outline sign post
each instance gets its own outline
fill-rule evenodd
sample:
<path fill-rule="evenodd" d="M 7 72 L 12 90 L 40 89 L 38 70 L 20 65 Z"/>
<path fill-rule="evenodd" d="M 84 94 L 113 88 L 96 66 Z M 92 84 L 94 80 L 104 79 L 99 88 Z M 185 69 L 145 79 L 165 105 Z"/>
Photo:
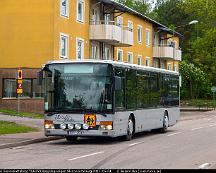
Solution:
<path fill-rule="evenodd" d="M 213 93 L 213 100 L 214 110 L 216 107 L 215 98 L 216 88 L 214 85 L 211 89 L 211 90 Z"/>
<path fill-rule="evenodd" d="M 23 80 L 22 75 L 22 70 L 19 68 L 17 72 L 17 92 L 16 90 L 18 97 L 18 103 L 17 110 L 18 108 L 17 112 L 18 110 L 18 116 L 20 113 L 20 94 L 24 93 L 23 92 L 22 85 L 22 78 Z"/>

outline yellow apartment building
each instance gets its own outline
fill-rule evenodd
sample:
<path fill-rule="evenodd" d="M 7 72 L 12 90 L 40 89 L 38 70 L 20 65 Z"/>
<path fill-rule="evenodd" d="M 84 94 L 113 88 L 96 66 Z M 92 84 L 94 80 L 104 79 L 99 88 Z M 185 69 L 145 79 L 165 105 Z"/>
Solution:
<path fill-rule="evenodd" d="M 47 61 L 64 59 L 77 60 L 95 59 L 119 61 L 169 70 L 179 71 L 179 61 L 181 61 L 181 51 L 179 47 L 179 42 L 180 34 L 153 20 L 123 5 L 111 0 L 14 0 L 0 0 L 0 57 L 1 61 L 0 66 L 0 108 L 13 109 L 17 109 L 17 97 L 16 90 L 17 84 L 16 75 L 18 67 L 23 70 L 23 93 L 20 98 L 21 111 L 43 112 L 43 88 L 37 82 L 37 74 L 41 68 Z"/>

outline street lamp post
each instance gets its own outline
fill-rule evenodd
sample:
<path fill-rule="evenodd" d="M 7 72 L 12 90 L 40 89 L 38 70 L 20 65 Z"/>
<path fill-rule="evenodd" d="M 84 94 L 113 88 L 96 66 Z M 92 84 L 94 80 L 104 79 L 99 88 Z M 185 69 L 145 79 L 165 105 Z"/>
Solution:
<path fill-rule="evenodd" d="M 184 27 L 190 25 L 196 24 L 200 21 L 196 20 L 193 20 L 188 23 L 183 25 L 178 25 L 180 26 L 175 27 L 175 31 L 177 28 Z M 175 60 L 175 47 L 173 43 L 173 70 L 174 72 Z M 172 32 L 173 30 L 172 37 L 169 38 L 171 38 L 175 37 L 175 32 L 173 28 Z"/>

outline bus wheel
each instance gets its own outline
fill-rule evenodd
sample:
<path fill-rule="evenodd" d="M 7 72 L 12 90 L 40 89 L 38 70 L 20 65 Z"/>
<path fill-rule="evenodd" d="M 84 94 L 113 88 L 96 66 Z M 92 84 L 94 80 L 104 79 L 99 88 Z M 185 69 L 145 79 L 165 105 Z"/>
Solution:
<path fill-rule="evenodd" d="M 130 116 L 128 120 L 127 134 L 125 137 L 125 140 L 128 141 L 132 139 L 133 138 L 134 130 L 134 122 L 131 116 Z"/>
<path fill-rule="evenodd" d="M 167 130 L 169 126 L 169 122 L 168 113 L 166 112 L 164 113 L 163 122 L 163 127 L 159 130 L 163 133 L 165 133 Z"/>
<path fill-rule="evenodd" d="M 78 137 L 76 136 L 65 136 L 66 140 L 71 142 L 72 141 L 76 141 Z"/>

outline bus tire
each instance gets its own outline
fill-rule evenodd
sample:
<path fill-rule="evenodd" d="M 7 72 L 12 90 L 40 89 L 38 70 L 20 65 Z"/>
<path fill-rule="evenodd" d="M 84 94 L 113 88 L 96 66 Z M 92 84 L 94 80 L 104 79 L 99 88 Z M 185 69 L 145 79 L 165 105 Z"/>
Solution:
<path fill-rule="evenodd" d="M 66 140 L 70 142 L 75 141 L 76 141 L 78 137 L 76 136 L 65 136 Z"/>
<path fill-rule="evenodd" d="M 164 113 L 163 122 L 163 126 L 160 130 L 161 133 L 166 133 L 169 126 L 169 119 L 167 111 Z"/>
<path fill-rule="evenodd" d="M 127 133 L 125 137 L 126 142 L 127 141 L 129 141 L 133 138 L 134 132 L 135 127 L 134 129 L 134 127 L 135 123 L 132 117 L 133 116 L 129 116 L 127 129 Z"/>

